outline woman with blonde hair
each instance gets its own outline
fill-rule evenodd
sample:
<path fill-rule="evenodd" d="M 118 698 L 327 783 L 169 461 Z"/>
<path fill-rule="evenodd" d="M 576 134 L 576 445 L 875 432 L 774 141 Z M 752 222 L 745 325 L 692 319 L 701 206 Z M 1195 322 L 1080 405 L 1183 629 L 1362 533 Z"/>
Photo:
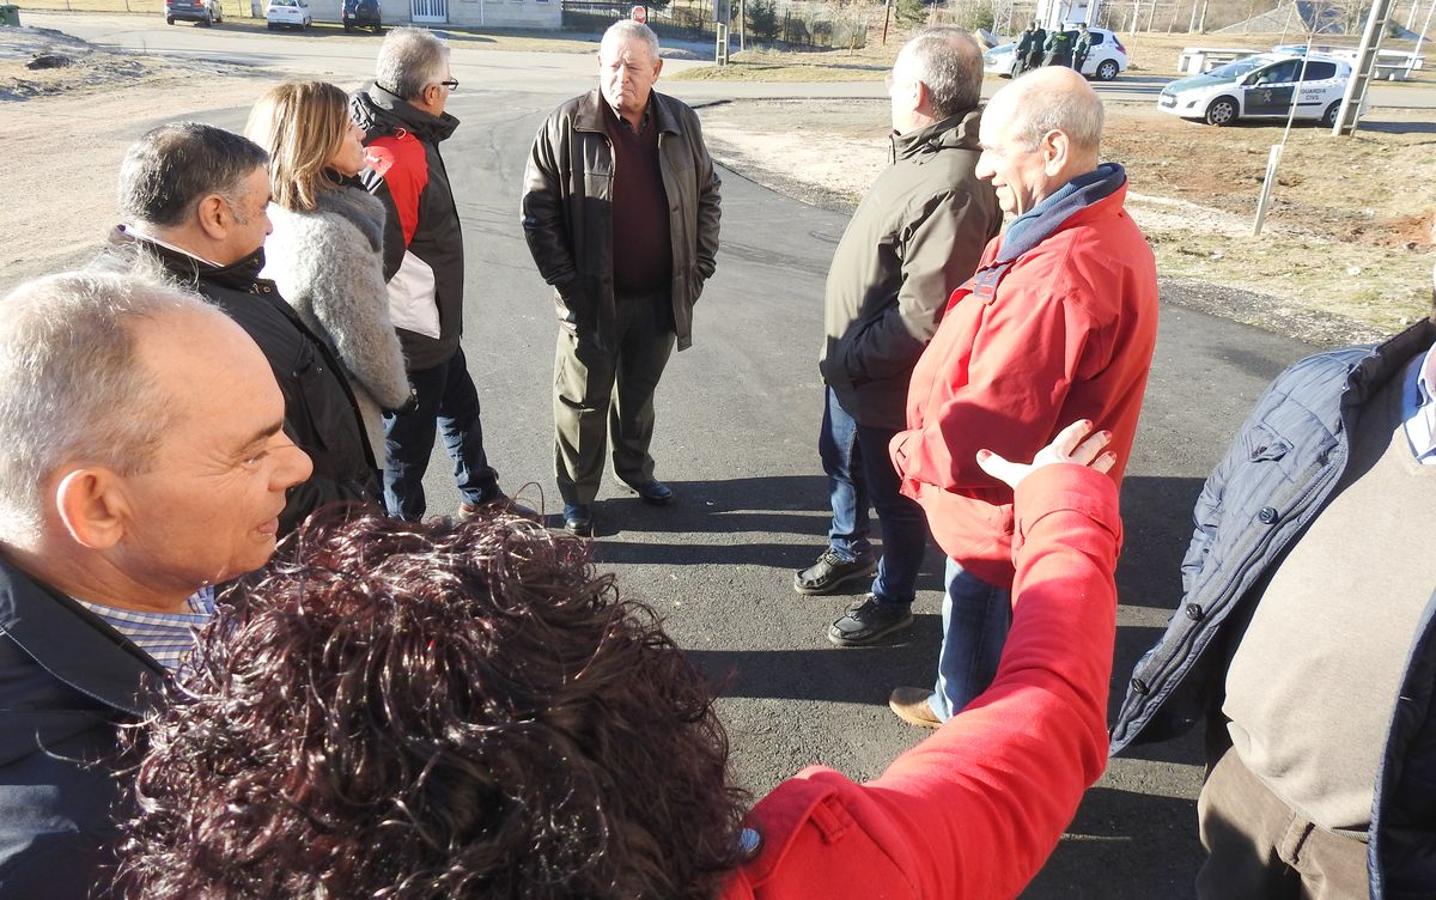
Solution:
<path fill-rule="evenodd" d="M 272 201 L 269 211 L 274 230 L 264 245 L 267 263 L 264 273 L 308 326 L 331 344 L 347 371 L 376 461 L 386 461 L 382 412 L 402 408 L 411 397 L 402 350 L 390 317 L 383 261 L 385 211 L 382 202 L 365 191 L 357 177 L 366 164 L 362 130 L 349 121 L 347 94 L 337 86 L 323 82 L 287 82 L 265 92 L 252 111 L 246 127 L 247 136 L 269 152 Z"/>

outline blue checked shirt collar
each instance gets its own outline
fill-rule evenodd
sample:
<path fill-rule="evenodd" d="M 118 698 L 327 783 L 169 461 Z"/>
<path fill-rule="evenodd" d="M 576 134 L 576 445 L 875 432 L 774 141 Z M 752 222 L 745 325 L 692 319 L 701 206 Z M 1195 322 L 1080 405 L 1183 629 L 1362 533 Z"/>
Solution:
<path fill-rule="evenodd" d="M 214 588 L 205 586 L 187 599 L 189 612 L 179 613 L 145 612 L 106 606 L 78 600 L 84 607 L 92 612 L 171 672 L 176 671 L 193 646 L 195 633 L 206 624 L 214 614 L 215 603 Z"/>

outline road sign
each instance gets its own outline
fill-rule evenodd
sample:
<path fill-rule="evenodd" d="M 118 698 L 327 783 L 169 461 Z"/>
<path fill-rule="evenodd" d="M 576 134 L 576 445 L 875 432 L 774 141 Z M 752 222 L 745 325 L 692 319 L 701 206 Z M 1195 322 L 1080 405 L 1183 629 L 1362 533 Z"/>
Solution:
<path fill-rule="evenodd" d="M 647 20 L 647 8 L 642 5 L 634 5 L 631 10 L 631 19 L 636 22 L 642 24 L 646 24 Z"/>

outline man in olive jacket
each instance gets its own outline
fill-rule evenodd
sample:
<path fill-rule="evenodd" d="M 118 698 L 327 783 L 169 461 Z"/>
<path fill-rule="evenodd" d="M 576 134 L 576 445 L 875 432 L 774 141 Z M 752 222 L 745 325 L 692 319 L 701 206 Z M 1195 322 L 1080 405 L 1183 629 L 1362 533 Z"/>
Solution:
<path fill-rule="evenodd" d="M 564 504 L 564 527 L 577 534 L 592 534 L 592 504 L 598 492 L 609 432 L 613 433 L 613 471 L 647 503 L 667 504 L 673 492 L 656 478 L 649 448 L 654 426 L 653 394 L 672 350 L 690 347 L 692 310 L 706 280 L 714 273 L 719 234 L 720 184 L 694 112 L 681 102 L 651 90 L 661 70 L 656 36 L 645 25 L 625 20 L 610 27 L 603 37 L 599 57 L 600 88 L 566 102 L 551 114 L 536 136 L 525 174 L 521 219 L 531 253 L 544 280 L 554 287 L 560 327 L 555 366 L 556 477 Z"/>
<path fill-rule="evenodd" d="M 818 362 L 827 386 L 819 452 L 829 483 L 833 515 L 828 546 L 812 566 L 794 575 L 797 592 L 823 595 L 877 570 L 871 592 L 828 629 L 828 640 L 840 646 L 867 644 L 910 625 L 916 578 L 927 545 L 927 523 L 919 505 L 899 493 L 899 480 L 886 449 L 894 435 L 905 427 L 905 407 L 910 373 L 937 326 L 950 294 L 971 275 L 987 242 L 1000 230 L 1002 215 L 992 186 L 976 178 L 982 55 L 970 34 L 953 28 L 927 29 L 903 46 L 890 76 L 892 109 L 892 164 L 882 172 L 852 218 L 837 249 L 827 280 L 825 309 L 826 339 Z M 883 553 L 879 563 L 868 540 L 868 503 L 872 504 L 882 521 Z"/>

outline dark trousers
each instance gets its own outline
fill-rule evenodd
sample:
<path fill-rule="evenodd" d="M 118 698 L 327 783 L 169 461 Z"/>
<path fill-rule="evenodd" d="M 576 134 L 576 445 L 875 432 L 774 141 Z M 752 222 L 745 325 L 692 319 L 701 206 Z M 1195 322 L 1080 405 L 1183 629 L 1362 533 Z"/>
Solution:
<path fill-rule="evenodd" d="M 818 451 L 829 483 L 832 517 L 829 534 L 831 550 L 849 560 L 870 554 L 868 505 L 875 509 L 882 525 L 883 553 L 871 591 L 880 602 L 908 607 L 915 598 L 915 586 L 929 535 L 922 507 L 900 493 L 900 481 L 887 450 L 897 430 L 861 425 L 842 406 L 831 387 L 827 391 Z"/>
<path fill-rule="evenodd" d="M 417 520 L 423 517 L 426 507 L 423 478 L 432 454 L 436 427 L 442 434 L 445 447 L 453 462 L 455 481 L 464 502 L 473 504 L 486 502 L 498 496 L 497 472 L 489 465 L 484 448 L 479 399 L 461 347 L 447 362 L 433 368 L 409 373 L 418 406 L 411 412 L 384 416 L 387 458 L 384 475 L 385 504 L 390 515 L 408 520 Z"/>
<path fill-rule="evenodd" d="M 656 418 L 653 395 L 675 344 L 669 295 L 665 294 L 643 298 L 620 298 L 617 303 L 615 333 L 601 345 L 591 334 L 578 335 L 560 328 L 555 355 L 555 475 L 564 504 L 591 504 L 598 493 L 608 441 L 611 437 L 614 474 L 631 485 L 653 480 L 655 463 L 649 451 Z"/>
<path fill-rule="evenodd" d="M 1086 60 L 1089 54 L 1085 52 L 1078 51 L 1073 53 L 1072 66 L 1078 73 L 1081 73 Z"/>
<path fill-rule="evenodd" d="M 1201 840 L 1209 855 L 1197 877 L 1197 894 L 1203 900 L 1356 900 L 1369 896 L 1366 844 L 1356 838 L 1322 829 L 1288 806 L 1243 764 L 1234 749 L 1228 749 L 1211 771 L 1198 799 L 1198 811 Z"/>

